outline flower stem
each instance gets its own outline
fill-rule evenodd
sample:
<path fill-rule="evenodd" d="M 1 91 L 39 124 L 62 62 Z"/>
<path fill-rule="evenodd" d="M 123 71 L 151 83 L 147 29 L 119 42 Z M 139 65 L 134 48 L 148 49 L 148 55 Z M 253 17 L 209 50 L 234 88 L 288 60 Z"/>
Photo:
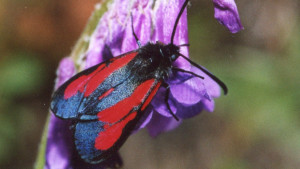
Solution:
<path fill-rule="evenodd" d="M 107 10 L 107 4 L 112 0 L 102 0 L 101 2 L 95 5 L 95 8 L 93 13 L 89 19 L 89 20 L 84 30 L 71 52 L 70 57 L 74 62 L 77 68 L 79 68 L 81 61 L 82 57 L 86 52 L 88 48 L 89 44 L 89 38 L 93 33 L 97 26 L 99 21 L 102 16 Z M 45 163 L 45 159 L 46 149 L 48 134 L 48 128 L 50 117 L 50 112 L 47 117 L 46 123 L 43 131 L 41 140 L 36 160 L 34 166 L 35 169 L 44 169 Z"/>

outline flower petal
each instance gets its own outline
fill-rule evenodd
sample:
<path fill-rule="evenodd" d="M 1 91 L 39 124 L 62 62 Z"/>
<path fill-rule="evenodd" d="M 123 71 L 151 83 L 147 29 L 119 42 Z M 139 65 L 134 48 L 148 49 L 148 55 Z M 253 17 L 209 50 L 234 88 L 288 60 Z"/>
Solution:
<path fill-rule="evenodd" d="M 69 145 L 72 141 L 72 134 L 70 130 L 69 131 L 69 126 L 70 124 L 65 121 L 58 118 L 51 114 L 49 125 L 47 142 L 46 153 L 46 163 L 45 168 L 53 168 L 62 169 L 69 168 L 71 164 L 72 150 L 72 146 Z"/>
<path fill-rule="evenodd" d="M 152 137 L 156 137 L 158 135 L 162 132 L 164 132 L 172 130 L 179 126 L 181 123 L 181 119 L 180 121 L 176 121 L 173 117 L 168 117 L 162 116 L 156 112 L 154 111 L 152 119 L 148 125 L 147 126 L 148 131 L 149 133 Z"/>
<path fill-rule="evenodd" d="M 151 6 L 152 2 L 151 0 L 149 4 L 144 3 L 147 1 L 142 2 L 135 4 L 137 6 L 132 9 L 133 22 L 134 30 L 134 31 L 143 46 L 145 44 L 150 40 L 151 34 L 151 26 L 152 22 L 151 17 Z M 129 22 L 127 22 L 125 33 L 124 36 L 125 41 L 124 39 L 122 46 L 122 52 L 125 53 L 134 50 L 138 49 L 138 45 L 135 38 L 134 37 L 132 27 L 131 20 L 131 18 Z M 143 9 L 143 11 L 140 10 Z"/>
<path fill-rule="evenodd" d="M 166 94 L 166 89 L 164 87 L 160 87 L 160 88 L 154 98 L 151 103 L 152 104 L 154 109 L 161 115 L 165 116 L 166 117 L 172 117 L 172 116 L 168 108 L 165 100 Z M 172 111 L 172 112 L 176 113 L 177 110 L 176 107 L 171 99 L 169 99 L 168 102 Z"/>
<path fill-rule="evenodd" d="M 204 99 L 202 102 L 205 110 L 207 110 L 209 112 L 213 112 L 214 110 L 215 103 L 214 100 L 210 100 Z"/>
<path fill-rule="evenodd" d="M 88 68 L 104 61 L 105 58 L 102 57 L 102 52 L 105 46 L 105 39 L 107 38 L 109 29 L 107 29 L 108 27 L 108 20 L 107 22 L 108 13 L 104 14 L 99 23 L 100 23 L 97 27 L 95 32 L 93 34 L 90 39 L 89 48 L 87 52 L 86 57 L 85 68 Z"/>
<path fill-rule="evenodd" d="M 144 113 L 140 120 L 139 121 L 135 128 L 135 131 L 137 131 L 145 127 L 146 127 L 146 126 L 150 121 L 151 120 L 153 115 L 153 111 L 154 111 L 152 106 L 150 104 L 143 113 Z"/>
<path fill-rule="evenodd" d="M 185 81 L 184 83 L 172 85 L 170 87 L 172 95 L 172 96 L 175 100 L 181 104 L 187 105 L 186 106 L 195 104 L 199 102 L 203 99 L 203 97 L 206 92 L 205 85 L 204 87 L 203 80 L 197 77 L 194 77 L 190 79 Z"/>
<path fill-rule="evenodd" d="M 182 104 L 177 104 L 177 106 L 178 110 L 176 115 L 180 118 L 183 119 L 190 118 L 195 116 L 199 114 L 200 114 L 203 109 L 203 107 L 204 107 L 202 102 L 199 102 L 193 105 L 190 105 L 186 106 Z"/>
<path fill-rule="evenodd" d="M 56 80 L 56 84 L 55 89 L 56 89 L 65 82 L 76 73 L 76 71 L 74 63 L 71 58 L 67 57 L 65 58 L 63 58 L 60 63 L 58 67 L 58 68 L 57 72 L 58 76 Z"/>
<path fill-rule="evenodd" d="M 221 94 L 221 89 L 219 85 L 210 77 L 205 73 L 199 69 L 195 67 L 192 67 L 191 71 L 203 77 L 205 78 L 202 80 L 207 93 L 205 94 L 208 94 L 209 98 L 211 97 L 214 98 L 219 97 Z M 204 69 L 206 68 L 202 66 Z"/>
<path fill-rule="evenodd" d="M 163 0 L 158 0 L 155 4 L 153 15 L 155 21 L 153 22 L 155 23 L 154 28 L 154 32 L 152 37 L 152 41 L 159 41 L 168 44 L 171 42 L 171 38 L 172 32 L 174 28 L 175 21 L 184 2 L 184 0 L 171 0 L 167 1 Z M 174 39 L 173 43 L 178 45 L 183 44 L 187 44 L 188 42 L 187 16 L 187 15 L 186 8 L 179 20 L 174 38 Z M 174 66 L 188 70 L 190 66 L 190 64 L 182 58 L 178 58 L 173 64 Z M 189 55 L 188 51 L 188 47 L 181 47 L 181 51 L 180 52 L 184 55 L 188 57 Z"/>
<path fill-rule="evenodd" d="M 236 33 L 242 29 L 243 29 L 243 27 L 240 20 L 237 7 L 235 1 L 233 0 L 213 0 L 214 7 L 215 11 L 214 17 L 223 25 L 229 29 L 232 33 Z"/>
<path fill-rule="evenodd" d="M 186 118 L 190 118 L 200 113 L 204 108 L 208 111 L 212 112 L 214 108 L 214 103 L 213 98 L 220 96 L 220 86 L 212 79 L 205 73 L 196 67 L 191 67 L 191 71 L 205 78 L 203 79 L 198 77 L 186 78 L 189 76 L 193 76 L 186 73 L 177 73 L 177 77 L 182 81 L 176 80 L 171 79 L 171 99 L 174 99 L 177 109 L 176 115 L 181 118 L 185 119 Z"/>
<path fill-rule="evenodd" d="M 102 62 L 108 59 L 103 53 L 106 47 L 109 47 L 114 57 L 122 54 L 121 48 L 123 41 L 125 27 L 122 23 L 126 20 L 128 7 L 128 3 L 126 1 L 118 0 L 108 6 L 108 12 L 104 13 L 100 20 L 98 25 L 94 32 L 90 38 L 89 48 L 88 48 L 86 56 L 85 68 L 88 68 L 92 66 Z"/>

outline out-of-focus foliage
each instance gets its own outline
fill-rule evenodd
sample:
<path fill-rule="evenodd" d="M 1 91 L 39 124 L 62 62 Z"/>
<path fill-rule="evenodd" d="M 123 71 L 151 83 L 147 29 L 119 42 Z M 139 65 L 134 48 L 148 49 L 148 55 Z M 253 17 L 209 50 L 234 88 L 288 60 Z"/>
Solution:
<path fill-rule="evenodd" d="M 285 168 L 297 168 L 300 164 L 300 115 L 299 96 L 300 76 L 298 71 L 300 64 L 299 54 L 300 50 L 300 15 L 298 11 L 300 4 L 297 0 L 263 1 L 256 1 L 236 0 L 245 30 L 237 34 L 231 34 L 213 19 L 213 6 L 211 1 L 203 0 L 199 1 L 193 0 L 189 12 L 190 54 L 193 60 L 209 69 L 224 81 L 229 86 L 229 94 L 216 100 L 216 109 L 214 113 L 204 113 L 196 118 L 187 120 L 176 130 L 152 139 L 143 131 L 131 137 L 121 149 L 125 164 L 125 168 L 203 168 L 220 169 Z M 69 54 L 93 9 L 94 4 L 98 1 L 49 0 L 43 1 L 2 0 L 0 4 L 0 168 L 32 168 L 48 110 L 49 102 L 54 83 L 55 71 L 59 59 Z"/>
<path fill-rule="evenodd" d="M 94 5 L 97 1 L 62 1 L 54 0 L 48 1 L 29 0 L 31 1 L 8 0 L 0 1 L 0 168 L 18 169 L 21 168 L 32 168 L 37 154 L 37 150 L 48 111 L 49 103 L 52 91 L 54 87 L 55 72 L 59 59 L 69 54 L 73 45 L 83 29 L 87 20 L 93 9 Z"/>

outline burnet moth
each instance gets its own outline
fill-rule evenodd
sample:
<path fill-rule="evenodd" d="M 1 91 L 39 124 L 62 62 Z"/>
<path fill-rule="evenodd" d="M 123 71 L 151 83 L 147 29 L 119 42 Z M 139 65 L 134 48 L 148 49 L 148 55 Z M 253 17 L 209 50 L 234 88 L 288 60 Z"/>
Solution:
<path fill-rule="evenodd" d="M 173 41 L 177 25 L 180 18 L 189 1 L 190 0 L 186 0 L 183 5 L 176 19 L 172 33 L 170 43 L 166 45 L 160 42 L 153 43 L 149 42 L 142 47 L 132 27 L 133 35 L 139 47 L 138 49 L 113 58 L 87 69 L 75 75 L 61 86 L 57 90 L 53 95 L 50 108 L 57 118 L 72 120 L 75 124 L 73 128 L 75 144 L 77 150 L 81 158 L 85 161 L 93 164 L 102 162 L 109 158 L 117 152 L 135 128 L 140 119 L 143 115 L 144 111 L 161 86 L 167 89 L 165 100 L 170 113 L 173 117 L 177 119 L 176 115 L 172 112 L 168 103 L 168 98 L 170 90 L 166 81 L 169 77 L 171 71 L 183 72 L 199 78 L 203 78 L 195 73 L 172 66 L 172 64 L 178 57 L 182 57 L 192 65 L 204 72 L 222 87 L 226 95 L 227 89 L 225 84 L 212 74 L 202 67 L 180 53 L 178 48 L 189 45 L 187 44 L 176 46 Z"/>

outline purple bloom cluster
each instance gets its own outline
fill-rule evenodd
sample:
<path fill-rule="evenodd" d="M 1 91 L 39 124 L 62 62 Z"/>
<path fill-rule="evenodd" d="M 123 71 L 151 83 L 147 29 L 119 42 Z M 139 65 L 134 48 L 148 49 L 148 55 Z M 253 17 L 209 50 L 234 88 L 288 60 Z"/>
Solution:
<path fill-rule="evenodd" d="M 86 53 L 86 59 L 83 67 L 88 68 L 109 58 L 107 49 L 109 48 L 114 56 L 130 51 L 138 49 L 138 46 L 132 34 L 130 12 L 133 14 L 133 23 L 135 32 L 143 45 L 150 41 L 154 42 L 159 41 L 166 44 L 170 43 L 171 35 L 175 21 L 184 0 L 172 0 L 168 1 L 160 0 L 156 0 L 153 8 L 154 0 L 140 0 L 136 1 L 124 0 L 114 0 L 108 7 L 108 11 L 102 16 L 93 34 L 90 38 L 90 42 L 89 47 Z M 179 126 L 182 119 L 190 118 L 198 114 L 204 109 L 211 112 L 214 108 L 214 100 L 212 99 L 220 96 L 220 88 L 217 83 L 200 70 L 190 65 L 190 63 L 180 57 L 174 62 L 174 66 L 190 71 L 204 77 L 204 79 L 197 78 L 185 73 L 175 72 L 171 75 L 167 82 L 170 86 L 169 104 L 172 110 L 180 120 L 179 122 L 174 119 L 168 110 L 164 100 L 166 92 L 165 88 L 160 88 L 158 92 L 146 110 L 144 116 L 137 127 L 137 130 L 146 127 L 151 136 L 156 136 L 162 132 L 171 130 Z M 68 123 L 59 119 L 52 115 L 50 120 L 47 146 L 46 153 L 46 161 L 45 168 L 58 168 L 56 169 L 74 168 L 74 157 L 75 152 L 72 141 Z M 215 8 L 215 17 L 233 33 L 238 32 L 242 27 L 234 0 L 213 0 Z M 61 61 L 57 74 L 56 88 L 58 87 L 75 74 L 76 70 L 73 62 L 70 58 L 66 58 Z M 174 39 L 174 44 L 188 44 L 187 13 L 185 10 L 179 22 Z M 180 51 L 183 55 L 188 56 L 188 47 L 181 47 Z M 83 164 L 84 167 L 95 167 L 98 165 Z"/>

